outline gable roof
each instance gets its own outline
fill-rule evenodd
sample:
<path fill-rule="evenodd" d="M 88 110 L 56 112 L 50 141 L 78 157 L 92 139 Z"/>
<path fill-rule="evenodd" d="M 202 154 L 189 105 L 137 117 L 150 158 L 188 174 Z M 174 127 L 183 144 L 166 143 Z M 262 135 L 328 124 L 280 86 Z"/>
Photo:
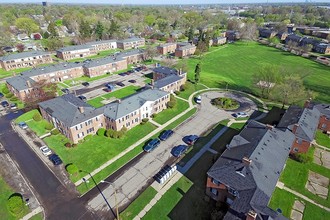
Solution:
<path fill-rule="evenodd" d="M 57 50 L 57 52 L 65 52 L 79 50 L 87 49 L 91 49 L 91 45 L 89 44 L 83 44 L 81 45 L 76 45 L 64 47 Z"/>
<path fill-rule="evenodd" d="M 140 41 L 144 40 L 142 41 L 146 40 L 143 38 L 139 38 L 135 37 L 133 38 L 129 38 L 121 40 L 116 41 L 119 43 L 127 43 L 136 41 Z"/>
<path fill-rule="evenodd" d="M 326 116 L 330 118 L 330 104 L 317 104 L 313 107 L 319 110 L 321 114 Z"/>
<path fill-rule="evenodd" d="M 103 114 L 102 109 L 96 109 L 83 101 L 72 94 L 67 94 L 62 96 L 49 100 L 39 103 L 39 106 L 43 109 L 49 114 L 63 123 L 68 127 L 71 127 L 97 116 Z M 84 110 L 83 114 L 79 109 L 81 106 Z"/>
<path fill-rule="evenodd" d="M 230 143 L 227 149 L 209 170 L 207 173 L 209 177 L 213 178 L 223 184 L 237 191 L 238 195 L 234 200 L 230 208 L 237 213 L 244 214 L 253 208 L 256 212 L 267 206 L 282 170 L 288 157 L 291 146 L 295 136 L 288 130 L 283 131 L 260 123 L 255 121 L 249 121 L 243 130 L 236 136 L 241 136 Z M 244 157 L 249 158 L 252 162 L 248 165 L 242 161 Z M 237 145 L 237 140 L 244 140 L 241 145 Z"/>
<path fill-rule="evenodd" d="M 160 67 L 153 68 L 153 72 L 160 73 L 166 75 L 178 74 L 178 71 L 176 69 L 164 66 L 158 66 Z"/>
<path fill-rule="evenodd" d="M 103 107 L 105 116 L 116 120 L 129 114 L 137 110 L 145 104 L 146 102 L 151 101 L 155 101 L 167 95 L 168 95 L 168 93 L 157 89 L 148 89 L 141 92 L 137 93 L 136 93 L 121 100 L 120 103 L 111 103 Z"/>
<path fill-rule="evenodd" d="M 30 88 L 28 87 L 27 82 L 28 80 L 31 84 L 32 86 L 35 82 L 35 81 L 29 77 L 24 77 L 26 76 L 17 75 L 19 76 L 16 76 L 6 79 L 6 82 L 10 85 L 15 89 L 19 91 L 25 90 Z"/>
<path fill-rule="evenodd" d="M 52 55 L 48 52 L 40 51 L 29 51 L 27 52 L 17 53 L 11 54 L 1 57 L 0 58 L 1 61 L 7 61 L 17 59 L 21 59 L 30 57 L 39 56 L 48 55 Z"/>
<path fill-rule="evenodd" d="M 154 87 L 159 89 L 164 87 L 168 85 L 178 81 L 184 78 L 177 75 L 173 74 L 171 75 L 169 75 L 165 77 L 154 82 Z"/>

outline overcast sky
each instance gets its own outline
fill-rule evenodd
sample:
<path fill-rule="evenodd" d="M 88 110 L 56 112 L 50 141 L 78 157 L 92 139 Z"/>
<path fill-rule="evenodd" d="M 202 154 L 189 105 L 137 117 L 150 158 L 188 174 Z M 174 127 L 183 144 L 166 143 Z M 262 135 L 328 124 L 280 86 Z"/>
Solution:
<path fill-rule="evenodd" d="M 94 3 L 105 4 L 103 3 L 112 4 L 202 4 L 218 4 L 241 3 L 263 3 L 270 2 L 268 3 L 283 2 L 287 2 L 291 3 L 296 2 L 294 3 L 301 2 L 305 2 L 305 0 L 93 0 L 95 1 L 87 0 L 50 0 L 47 2 L 52 3 L 76 3 L 74 4 L 81 3 Z M 43 1 L 41 0 L 0 0 L 0 3 L 40 3 Z M 330 3 L 330 0 L 312 0 L 312 2 L 321 2 Z M 310 0 L 307 1 L 310 2 Z"/>

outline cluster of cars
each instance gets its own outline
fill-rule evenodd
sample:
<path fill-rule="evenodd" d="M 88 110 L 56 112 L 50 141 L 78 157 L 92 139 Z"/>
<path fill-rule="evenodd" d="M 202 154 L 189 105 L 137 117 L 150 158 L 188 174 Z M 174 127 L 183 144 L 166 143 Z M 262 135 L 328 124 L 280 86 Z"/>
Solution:
<path fill-rule="evenodd" d="M 196 135 L 191 135 L 184 137 L 183 140 L 187 145 L 179 145 L 172 148 L 171 153 L 174 157 L 179 157 L 181 156 L 188 150 L 189 146 L 194 145 L 194 143 L 200 138 Z M 143 150 L 146 152 L 150 152 L 159 146 L 161 142 L 166 140 L 173 135 L 174 132 L 171 130 L 165 130 L 165 131 L 161 133 L 159 137 L 152 140 L 146 145 L 144 146 Z"/>
<path fill-rule="evenodd" d="M 48 156 L 49 159 L 55 166 L 58 165 L 62 164 L 63 162 L 58 155 L 53 153 L 47 146 L 44 146 L 40 147 L 40 149 L 42 153 L 44 156 Z"/>
<path fill-rule="evenodd" d="M 10 103 L 6 100 L 2 100 L 4 101 L 0 101 L 2 102 L 0 103 L 3 108 L 7 108 L 10 107 L 10 109 L 15 110 L 17 109 L 17 104 L 15 103 Z M 4 97 L 3 93 L 0 93 L 0 98 L 3 98 Z"/>

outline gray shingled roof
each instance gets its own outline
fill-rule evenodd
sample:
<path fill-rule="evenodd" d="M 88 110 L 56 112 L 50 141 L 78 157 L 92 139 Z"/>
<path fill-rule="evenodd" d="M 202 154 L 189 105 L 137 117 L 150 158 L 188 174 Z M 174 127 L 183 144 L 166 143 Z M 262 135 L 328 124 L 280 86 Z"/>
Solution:
<path fill-rule="evenodd" d="M 144 50 L 142 49 L 133 49 L 133 50 L 121 52 L 120 53 L 116 53 L 115 56 L 118 58 L 125 58 L 129 56 L 137 55 L 145 53 L 144 52 Z"/>
<path fill-rule="evenodd" d="M 173 45 L 176 45 L 176 43 L 164 43 L 166 44 L 162 44 L 157 47 L 165 47 Z"/>
<path fill-rule="evenodd" d="M 104 114 L 108 117 L 116 120 L 129 114 L 137 110 L 142 106 L 148 101 L 155 101 L 167 95 L 169 93 L 156 89 L 148 89 L 141 92 L 132 95 L 121 100 L 120 103 L 111 103 L 105 106 L 104 107 Z"/>
<path fill-rule="evenodd" d="M 158 67 L 157 67 L 153 69 L 154 72 L 159 73 L 166 75 L 178 74 L 178 71 L 176 69 L 168 67 L 162 66 Z"/>
<path fill-rule="evenodd" d="M 183 46 L 176 49 L 177 50 L 184 50 L 192 48 L 193 48 L 197 47 L 193 45 L 185 45 L 187 46 Z"/>
<path fill-rule="evenodd" d="M 259 211 L 263 207 L 267 207 L 270 198 L 276 185 L 278 179 L 288 157 L 291 146 L 295 136 L 288 130 L 283 131 L 275 128 L 271 128 L 256 121 L 250 121 L 240 133 L 241 138 L 237 138 L 229 144 L 227 149 L 210 169 L 207 173 L 210 177 L 232 188 L 238 192 L 238 194 L 230 208 L 238 213 L 246 213 L 252 208 L 258 207 Z M 251 165 L 246 165 L 242 160 L 244 156 L 252 160 Z M 242 145 L 238 145 L 238 140 L 242 140 Z"/>
<path fill-rule="evenodd" d="M 99 41 L 95 41 L 85 43 L 88 45 L 97 45 L 107 43 L 113 43 L 117 41 L 115 40 L 103 40 Z"/>
<path fill-rule="evenodd" d="M 108 64 L 111 63 L 115 63 L 119 61 L 125 60 L 124 58 L 120 57 L 117 58 L 116 56 L 108 56 L 103 58 L 87 61 L 89 62 L 85 62 L 83 66 L 87 68 L 95 67 Z"/>
<path fill-rule="evenodd" d="M 31 81 L 30 82 L 32 86 L 35 82 L 34 80 L 28 77 L 17 75 L 19 76 L 16 76 L 6 79 L 6 82 L 9 84 L 14 88 L 19 91 L 25 90 L 29 88 L 27 84 L 27 81 Z"/>
<path fill-rule="evenodd" d="M 34 68 L 30 70 L 20 73 L 21 75 L 30 77 L 54 72 L 64 70 L 80 67 L 84 66 L 83 65 L 83 63 L 65 62 L 62 63 L 54 64 L 46 66 Z"/>
<path fill-rule="evenodd" d="M 17 53 L 6 55 L 7 56 L 0 57 L 0 60 L 3 61 L 7 61 L 15 59 L 21 59 L 30 57 L 46 55 L 52 55 L 48 52 L 40 51 L 30 51 L 28 52 Z"/>
<path fill-rule="evenodd" d="M 296 130 L 295 135 L 299 138 L 312 142 L 314 140 L 315 132 L 316 132 L 320 116 L 320 114 L 319 110 L 315 108 L 313 109 L 306 109 L 308 108 L 303 109 L 297 106 L 290 106 L 286 112 L 277 126 L 277 128 L 282 129 L 288 129 L 292 131 L 293 128 L 296 123 L 298 126 Z"/>
<path fill-rule="evenodd" d="M 318 104 L 314 106 L 314 108 L 318 109 L 322 115 L 324 115 L 330 118 L 330 104 Z"/>
<path fill-rule="evenodd" d="M 123 43 L 124 43 L 136 41 L 144 40 L 144 38 L 126 38 L 128 39 L 119 40 L 116 42 Z"/>
<path fill-rule="evenodd" d="M 183 78 L 177 75 L 173 75 L 175 74 L 171 75 L 170 75 L 156 81 L 154 83 L 155 88 L 159 88 L 159 89 L 171 84 L 180 80 L 183 79 Z"/>
<path fill-rule="evenodd" d="M 57 50 L 59 52 L 65 52 L 78 50 L 87 49 L 91 49 L 91 45 L 89 44 L 83 44 L 81 45 L 77 45 L 64 47 Z"/>
<path fill-rule="evenodd" d="M 91 118 L 102 114 L 103 113 L 101 108 L 97 109 L 84 102 L 72 94 L 68 94 L 49 100 L 39 103 L 39 106 L 42 108 L 53 117 L 54 117 L 65 124 L 65 126 L 70 127 L 74 126 Z M 84 111 L 82 114 L 78 108 L 79 107 L 84 107 Z"/>

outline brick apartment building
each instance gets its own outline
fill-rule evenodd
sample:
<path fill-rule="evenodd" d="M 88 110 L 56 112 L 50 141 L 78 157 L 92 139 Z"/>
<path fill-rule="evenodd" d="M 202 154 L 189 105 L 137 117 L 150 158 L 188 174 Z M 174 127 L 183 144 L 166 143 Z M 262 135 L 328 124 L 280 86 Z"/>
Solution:
<path fill-rule="evenodd" d="M 180 70 L 179 71 L 175 69 L 161 66 L 162 67 L 157 67 L 153 69 L 153 77 L 152 86 L 157 89 L 171 93 L 175 92 L 176 91 L 180 91 L 182 87 L 186 82 L 187 78 L 186 73 L 185 73 Z"/>
<path fill-rule="evenodd" d="M 95 135 L 98 129 L 101 128 L 112 129 L 118 131 L 124 127 L 130 129 L 141 123 L 142 119 L 146 118 L 150 118 L 153 113 L 158 113 L 167 108 L 167 104 L 171 98 L 167 92 L 154 89 L 148 89 L 125 98 L 98 108 L 93 107 L 71 94 L 64 95 L 38 104 L 43 118 L 52 123 L 55 127 L 59 129 L 61 133 L 74 143 L 78 143 L 78 141 L 83 139 L 88 135 Z"/>
<path fill-rule="evenodd" d="M 330 133 L 330 104 L 317 104 L 312 107 L 315 108 L 320 112 L 320 117 L 318 125 L 318 129 L 319 129 L 326 133 Z"/>
<path fill-rule="evenodd" d="M 222 45 L 226 44 L 227 40 L 227 38 L 225 37 L 216 37 L 218 38 L 214 38 L 213 41 L 213 45 L 215 46 Z"/>
<path fill-rule="evenodd" d="M 192 55 L 194 54 L 196 50 L 196 46 L 195 46 L 191 44 L 186 45 L 182 46 L 181 47 L 178 43 L 178 46 L 176 50 L 175 51 L 175 56 L 181 58 Z"/>
<path fill-rule="evenodd" d="M 117 42 L 117 48 L 125 50 L 129 49 L 133 49 L 143 46 L 145 46 L 145 39 L 143 38 L 127 38 L 129 39 L 119 40 Z"/>
<path fill-rule="evenodd" d="M 53 61 L 49 52 L 35 51 L 31 51 L 33 52 L 25 52 L 7 55 L 2 57 L 0 57 L 0 63 L 1 67 L 7 71 L 15 69 L 23 68 L 28 67 L 35 67 L 38 65 L 48 63 L 52 63 Z"/>
<path fill-rule="evenodd" d="M 251 120 L 238 135 L 234 136 L 227 148 L 221 156 L 207 172 L 206 194 L 213 199 L 227 204 L 230 207 L 223 220 L 241 219 L 247 219 L 251 220 L 258 219 L 286 219 L 282 215 L 268 207 L 271 197 L 289 154 L 295 136 L 288 130 L 282 130 Z"/>
<path fill-rule="evenodd" d="M 177 49 L 177 44 L 175 43 L 164 43 L 166 44 L 162 44 L 158 46 L 157 45 L 157 50 L 159 54 L 164 55 L 168 54 L 175 53 L 176 47 Z"/>
<path fill-rule="evenodd" d="M 95 60 L 90 60 L 92 61 L 87 62 L 83 65 L 84 73 L 86 76 L 91 77 L 91 78 L 109 73 L 110 74 L 117 71 L 127 69 L 127 63 L 126 59 L 119 57 L 121 58 L 111 57 L 113 56 L 109 56 L 107 57 Z"/>

